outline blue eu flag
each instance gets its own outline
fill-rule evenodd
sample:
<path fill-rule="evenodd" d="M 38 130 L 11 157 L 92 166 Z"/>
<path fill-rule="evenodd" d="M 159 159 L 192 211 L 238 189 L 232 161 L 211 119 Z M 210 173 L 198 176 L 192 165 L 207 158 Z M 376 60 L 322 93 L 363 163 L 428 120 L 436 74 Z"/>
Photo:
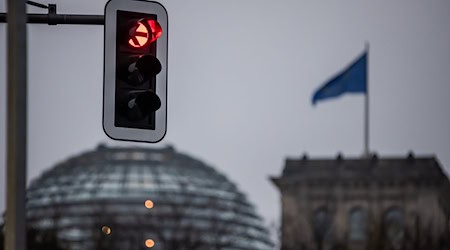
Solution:
<path fill-rule="evenodd" d="M 367 52 L 365 52 L 358 58 L 349 66 L 340 73 L 327 82 L 314 93 L 312 100 L 313 106 L 318 101 L 329 98 L 337 97 L 345 93 L 367 93 Z"/>

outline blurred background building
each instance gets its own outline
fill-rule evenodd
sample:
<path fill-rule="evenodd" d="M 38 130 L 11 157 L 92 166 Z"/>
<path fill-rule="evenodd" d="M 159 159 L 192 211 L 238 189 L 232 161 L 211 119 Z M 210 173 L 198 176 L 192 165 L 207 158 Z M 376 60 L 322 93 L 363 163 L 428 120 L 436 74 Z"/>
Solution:
<path fill-rule="evenodd" d="M 245 196 L 233 183 L 213 168 L 194 158 L 175 151 L 173 147 L 159 149 L 137 148 L 112 148 L 101 145 L 95 150 L 83 153 L 58 164 L 33 181 L 29 187 L 27 207 L 29 225 L 41 231 L 54 232 L 63 249 L 77 250 L 106 249 L 135 250 L 148 248 L 170 250 L 220 249 L 265 250 L 273 248 L 268 232 L 263 226 L 263 222 Z"/>
<path fill-rule="evenodd" d="M 376 154 L 369 158 L 344 159 L 340 154 L 336 159 L 310 159 L 305 155 L 299 159 L 286 159 L 282 175 L 271 179 L 281 192 L 282 213 L 281 228 L 281 242 L 283 250 L 318 249 L 356 249 L 360 250 L 407 249 L 439 250 L 449 249 L 449 212 L 450 195 L 449 182 L 436 157 L 415 157 L 411 152 L 406 158 L 378 158 Z"/>

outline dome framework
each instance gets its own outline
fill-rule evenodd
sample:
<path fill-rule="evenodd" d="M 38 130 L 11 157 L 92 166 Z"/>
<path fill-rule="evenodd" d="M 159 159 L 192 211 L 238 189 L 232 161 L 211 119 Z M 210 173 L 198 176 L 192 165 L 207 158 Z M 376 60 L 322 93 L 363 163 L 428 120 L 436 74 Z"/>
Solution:
<path fill-rule="evenodd" d="M 201 250 L 227 249 L 232 250 L 261 250 L 272 249 L 273 245 L 260 217 L 256 215 L 254 208 L 232 182 L 211 167 L 198 160 L 177 152 L 171 147 L 159 149 L 135 148 L 111 148 L 100 145 L 96 150 L 87 152 L 56 165 L 33 182 L 28 190 L 27 215 L 28 222 L 35 227 L 44 230 L 57 230 L 59 239 L 65 247 L 72 250 L 117 249 L 124 250 L 128 249 Z"/>

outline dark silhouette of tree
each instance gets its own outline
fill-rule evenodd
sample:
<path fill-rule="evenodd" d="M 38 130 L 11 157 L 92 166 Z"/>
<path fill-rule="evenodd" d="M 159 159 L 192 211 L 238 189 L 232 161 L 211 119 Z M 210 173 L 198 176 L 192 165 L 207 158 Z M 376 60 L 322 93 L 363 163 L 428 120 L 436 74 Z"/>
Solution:
<path fill-rule="evenodd" d="M 385 227 L 381 221 L 381 219 L 376 219 L 378 220 L 372 220 L 372 222 L 369 227 L 367 241 L 366 250 L 381 250 L 385 249 L 386 239 L 386 232 Z"/>
<path fill-rule="evenodd" d="M 41 230 L 28 226 L 27 229 L 27 239 L 26 246 L 27 250 L 68 250 L 62 247 L 57 237 L 57 232 L 54 230 Z M 4 223 L 0 227 L 0 250 L 3 250 L 5 242 L 4 237 Z"/>
<path fill-rule="evenodd" d="M 29 227 L 27 230 L 27 250 L 66 250 L 60 244 L 60 243 L 57 237 L 57 233 L 56 230 L 41 230 L 34 228 Z"/>
<path fill-rule="evenodd" d="M 4 248 L 4 243 L 5 245 L 4 238 L 4 224 L 0 224 L 0 250 L 3 250 Z"/>
<path fill-rule="evenodd" d="M 344 242 L 336 242 L 331 245 L 330 250 L 346 250 L 350 249 L 348 247 L 348 243 Z"/>
<path fill-rule="evenodd" d="M 283 227 L 283 231 L 279 235 L 280 239 L 279 239 L 281 246 L 281 250 L 304 250 L 308 249 L 307 246 L 307 240 L 304 236 L 304 232 L 302 230 L 302 226 L 297 219 L 295 215 L 289 214 L 284 214 L 282 218 Z"/>
<path fill-rule="evenodd" d="M 445 234 L 450 237 L 450 183 L 447 179 L 441 186 L 439 193 L 439 203 L 443 210 L 445 214 L 446 218 L 446 230 Z M 448 242 L 446 243 L 450 245 L 450 241 L 446 241 Z"/>

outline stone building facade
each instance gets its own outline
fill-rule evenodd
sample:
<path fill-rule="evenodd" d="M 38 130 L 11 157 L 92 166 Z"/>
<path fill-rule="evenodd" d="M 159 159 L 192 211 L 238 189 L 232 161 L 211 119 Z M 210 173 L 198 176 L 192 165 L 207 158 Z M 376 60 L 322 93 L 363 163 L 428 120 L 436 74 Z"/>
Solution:
<path fill-rule="evenodd" d="M 281 176 L 271 179 L 281 192 L 282 215 L 281 224 L 281 250 L 289 250 L 316 249 L 320 250 L 331 249 L 419 249 L 448 249 L 449 243 L 449 216 L 446 209 L 450 200 L 449 192 L 442 192 L 449 187 L 449 181 L 435 157 L 415 157 L 411 152 L 406 158 L 379 158 L 375 155 L 369 158 L 344 159 L 341 155 L 334 159 L 308 159 L 307 155 L 299 159 L 287 159 Z"/>

